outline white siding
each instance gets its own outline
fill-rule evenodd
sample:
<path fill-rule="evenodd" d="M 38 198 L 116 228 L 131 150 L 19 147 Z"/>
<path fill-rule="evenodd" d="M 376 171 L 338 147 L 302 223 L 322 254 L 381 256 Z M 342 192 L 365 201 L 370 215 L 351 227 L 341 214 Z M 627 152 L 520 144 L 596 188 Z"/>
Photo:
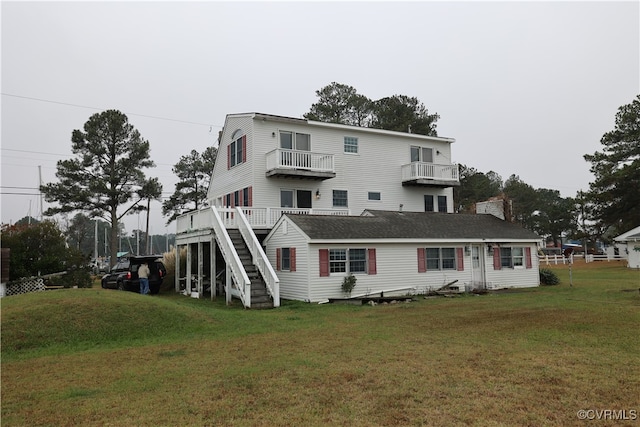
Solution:
<path fill-rule="evenodd" d="M 275 264 L 275 247 L 296 247 L 297 255 L 297 271 L 293 273 L 279 272 L 281 294 L 282 298 L 316 302 L 332 298 L 344 298 L 341 286 L 345 273 L 331 274 L 327 277 L 320 277 L 319 260 L 319 249 L 361 248 L 376 248 L 377 275 L 355 274 L 357 281 L 351 296 L 370 294 L 379 294 L 382 290 L 387 295 L 404 295 L 412 293 L 422 294 L 435 290 L 457 279 L 456 285 L 463 291 L 465 286 L 479 277 L 472 277 L 471 256 L 463 249 L 464 270 L 429 270 L 425 272 L 418 272 L 418 247 L 465 247 L 460 244 L 449 244 L 381 243 L 365 245 L 357 244 L 310 244 L 307 249 L 304 236 L 289 224 L 287 236 L 283 234 L 281 229 L 275 229 L 267 244 L 267 252 L 270 260 Z M 523 268 L 494 270 L 492 257 L 483 250 L 480 260 L 485 264 L 486 280 L 491 288 L 505 288 L 534 287 L 539 285 L 538 257 L 532 256 L 532 269 Z M 536 247 L 532 245 L 532 252 L 534 256 Z"/>
<path fill-rule="evenodd" d="M 626 247 L 627 257 L 628 263 L 628 267 L 633 268 L 640 268 L 640 251 L 636 250 L 636 247 L 640 246 L 640 242 L 627 242 Z"/>
<path fill-rule="evenodd" d="M 275 271 L 276 270 L 276 248 L 296 248 L 296 271 L 276 271 L 276 273 L 280 281 L 280 297 L 284 299 L 309 301 L 309 278 L 308 249 L 305 236 L 285 218 L 279 225 L 273 229 L 266 249 L 266 253 L 269 260 Z M 287 233 L 283 232 L 286 228 Z"/>
<path fill-rule="evenodd" d="M 494 269 L 492 256 L 486 255 L 486 281 L 490 283 L 493 288 L 511 288 L 532 287 L 539 286 L 540 282 L 539 277 L 539 260 L 537 254 L 537 245 L 530 245 L 531 251 L 531 256 L 532 268 L 528 269 L 524 267 L 508 268 L 503 268 L 499 270 Z M 512 247 L 525 247 L 528 245 L 517 244 L 513 244 Z M 510 246 L 508 243 L 502 246 Z"/>
<path fill-rule="evenodd" d="M 360 215 L 364 209 L 397 210 L 401 203 L 406 211 L 424 211 L 424 194 L 434 195 L 437 202 L 438 195 L 447 196 L 447 212 L 453 212 L 453 189 L 424 186 L 402 187 L 401 166 L 410 162 L 410 146 L 429 147 L 433 149 L 434 163 L 451 164 L 451 142 L 408 134 L 377 133 L 356 128 L 335 128 L 297 122 L 284 122 L 258 118 L 254 119 L 252 114 L 228 116 L 220 143 L 218 155 L 209 192 L 211 199 L 249 186 L 253 186 L 253 207 L 280 207 L 280 189 L 308 190 L 315 194 L 318 189 L 322 197 L 312 200 L 313 208 L 333 209 L 332 190 L 348 190 L 348 207 L 353 215 Z M 311 152 L 334 154 L 336 177 L 322 181 L 288 178 L 266 177 L 266 154 L 279 147 L 279 130 L 311 134 Z M 231 136 L 236 129 L 244 129 L 247 136 L 247 164 L 238 165 L 227 171 L 227 147 L 231 141 Z M 358 154 L 344 153 L 344 136 L 358 137 Z M 381 201 L 368 201 L 369 191 L 381 193 Z"/>
<path fill-rule="evenodd" d="M 219 143 L 218 152 L 214 168 L 213 175 L 210 187 L 208 191 L 208 199 L 215 201 L 216 198 L 252 185 L 254 178 L 251 167 L 252 163 L 251 159 L 254 154 L 253 139 L 253 120 L 249 114 L 240 116 L 228 117 Z M 247 144 L 246 162 L 227 169 L 228 160 L 227 155 L 228 146 L 233 142 L 232 135 L 238 129 L 242 130 L 241 134 L 247 136 Z"/>

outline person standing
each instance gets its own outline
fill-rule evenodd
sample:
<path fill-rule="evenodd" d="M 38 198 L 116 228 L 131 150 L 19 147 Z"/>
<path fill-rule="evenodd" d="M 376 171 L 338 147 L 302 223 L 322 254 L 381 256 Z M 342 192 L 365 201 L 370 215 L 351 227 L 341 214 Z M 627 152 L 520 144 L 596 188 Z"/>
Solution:
<path fill-rule="evenodd" d="M 138 270 L 138 274 L 140 286 L 140 293 L 144 295 L 148 295 L 150 291 L 149 286 L 149 277 L 150 271 L 147 262 L 143 262 L 141 266 L 140 266 Z"/>

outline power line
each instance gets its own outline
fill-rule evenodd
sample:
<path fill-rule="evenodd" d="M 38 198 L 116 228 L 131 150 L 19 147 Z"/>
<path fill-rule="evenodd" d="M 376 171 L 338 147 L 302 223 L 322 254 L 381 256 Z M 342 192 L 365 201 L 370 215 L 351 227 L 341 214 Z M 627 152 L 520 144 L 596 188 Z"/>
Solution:
<path fill-rule="evenodd" d="M 16 98 L 29 100 L 34 101 L 50 103 L 54 104 L 95 110 L 100 111 L 104 111 L 104 108 L 100 108 L 76 104 L 31 97 L 1 92 L 2 95 Z M 159 120 L 169 121 L 187 124 L 202 126 L 207 126 L 211 129 L 212 127 L 221 128 L 223 126 L 207 123 L 203 123 L 170 118 L 149 115 L 134 113 L 126 112 L 124 113 L 128 115 L 149 118 Z"/>

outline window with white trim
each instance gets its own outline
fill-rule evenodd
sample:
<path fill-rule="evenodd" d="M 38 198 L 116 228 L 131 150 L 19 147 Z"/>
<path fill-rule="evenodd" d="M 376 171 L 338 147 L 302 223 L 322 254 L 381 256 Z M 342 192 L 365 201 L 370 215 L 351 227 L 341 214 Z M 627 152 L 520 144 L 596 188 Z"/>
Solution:
<path fill-rule="evenodd" d="M 288 131 L 279 131 L 280 141 L 280 148 L 287 149 L 303 151 L 311 151 L 310 142 L 310 135 L 306 134 Z"/>
<path fill-rule="evenodd" d="M 447 213 L 447 196 L 439 195 L 438 198 L 438 212 L 445 213 Z"/>
<path fill-rule="evenodd" d="M 381 193 L 379 192 L 368 192 L 368 200 L 371 201 L 380 201 L 381 199 Z"/>
<path fill-rule="evenodd" d="M 352 153 L 357 154 L 358 152 L 358 139 L 354 137 L 344 137 L 344 152 L 347 153 Z"/>
<path fill-rule="evenodd" d="M 500 262 L 502 268 L 520 268 L 524 266 L 524 247 L 500 247 Z"/>
<path fill-rule="evenodd" d="M 333 206 L 336 207 L 347 207 L 348 205 L 348 201 L 347 190 L 333 190 Z"/>
<path fill-rule="evenodd" d="M 456 270 L 457 266 L 456 257 L 456 249 L 451 247 L 452 248 L 426 248 L 425 252 L 426 256 L 426 266 L 427 270 Z"/>
<path fill-rule="evenodd" d="M 411 162 L 420 162 L 433 163 L 433 148 L 414 146 L 410 146 L 410 152 Z"/>
<path fill-rule="evenodd" d="M 241 137 L 231 143 L 230 147 L 229 156 L 229 167 L 232 167 L 243 162 L 243 138 Z"/>
<path fill-rule="evenodd" d="M 291 261 L 290 248 L 281 248 L 281 270 L 286 271 L 290 271 Z"/>
<path fill-rule="evenodd" d="M 329 271 L 332 273 L 340 273 L 363 274 L 367 274 L 367 250 L 364 248 L 350 248 L 348 249 L 329 249 Z"/>

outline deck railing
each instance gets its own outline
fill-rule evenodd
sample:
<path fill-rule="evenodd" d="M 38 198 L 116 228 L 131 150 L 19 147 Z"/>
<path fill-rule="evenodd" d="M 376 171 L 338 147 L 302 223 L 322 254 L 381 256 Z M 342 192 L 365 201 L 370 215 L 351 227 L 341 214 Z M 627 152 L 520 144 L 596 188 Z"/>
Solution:
<path fill-rule="evenodd" d="M 402 181 L 408 181 L 420 179 L 429 179 L 447 181 L 458 181 L 459 177 L 458 164 L 449 164 L 447 165 L 421 162 L 411 162 L 413 163 L 402 165 Z"/>
<path fill-rule="evenodd" d="M 246 272 L 224 225 L 222 218 L 215 207 L 210 208 L 213 220 L 211 225 L 215 232 L 215 237 L 221 252 L 230 270 L 233 283 L 235 287 L 231 292 L 227 292 L 227 298 L 230 298 L 232 292 L 237 294 L 243 303 L 244 307 L 250 308 L 251 304 L 251 287 L 250 280 Z"/>
<path fill-rule="evenodd" d="M 320 172 L 334 172 L 334 155 L 330 154 L 318 153 L 307 151 L 290 150 L 278 148 L 266 154 L 266 164 L 267 170 L 279 169 L 283 168 L 292 169 L 301 169 Z"/>
<path fill-rule="evenodd" d="M 252 256 L 252 262 L 258 269 L 266 285 L 267 290 L 273 299 L 273 303 L 274 307 L 280 307 L 279 286 L 279 280 L 264 251 L 245 215 L 240 208 L 236 208 L 236 213 L 238 220 L 239 230 Z"/>
<path fill-rule="evenodd" d="M 265 208 L 239 207 L 245 216 L 247 221 L 252 228 L 272 228 L 283 213 L 318 215 L 333 215 L 346 216 L 350 215 L 349 209 L 283 208 Z M 211 208 L 205 209 L 184 214 L 177 218 L 176 227 L 177 234 L 203 229 L 210 229 L 213 221 Z M 238 227 L 238 216 L 234 208 L 216 208 L 225 227 L 234 229 Z"/>

